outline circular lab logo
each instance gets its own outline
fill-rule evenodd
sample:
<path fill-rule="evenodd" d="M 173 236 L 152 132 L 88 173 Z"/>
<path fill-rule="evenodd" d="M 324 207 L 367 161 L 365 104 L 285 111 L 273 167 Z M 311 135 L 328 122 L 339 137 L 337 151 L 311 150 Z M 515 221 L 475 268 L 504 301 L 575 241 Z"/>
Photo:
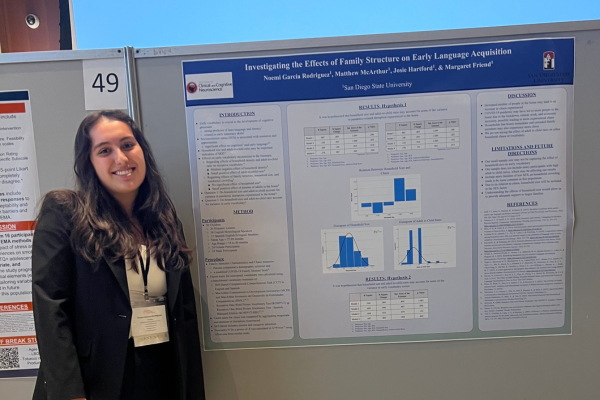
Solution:
<path fill-rule="evenodd" d="M 191 82 L 187 84 L 187 92 L 191 94 L 195 93 L 197 91 L 197 87 L 196 83 L 192 82 Z"/>

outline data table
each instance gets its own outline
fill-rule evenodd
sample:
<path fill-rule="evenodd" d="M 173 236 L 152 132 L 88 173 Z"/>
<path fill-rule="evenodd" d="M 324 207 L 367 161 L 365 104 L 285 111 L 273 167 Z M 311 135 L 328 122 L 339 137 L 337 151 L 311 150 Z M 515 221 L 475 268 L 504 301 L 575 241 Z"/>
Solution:
<path fill-rule="evenodd" d="M 460 134 L 459 119 L 444 119 L 440 120 L 412 121 L 391 123 L 385 123 L 386 135 L 386 151 L 412 150 L 451 148 L 458 148 L 460 143 Z"/>
<path fill-rule="evenodd" d="M 351 322 L 396 320 L 407 319 L 428 319 L 428 290 L 408 290 L 410 291 L 355 293 L 350 294 L 350 312 Z"/>
<path fill-rule="evenodd" d="M 379 152 L 379 124 L 374 124 L 362 125 L 357 125 L 334 126 L 318 127 L 308 127 L 304 128 L 304 134 L 305 152 L 306 156 L 334 155 L 353 154 L 374 154 Z"/>

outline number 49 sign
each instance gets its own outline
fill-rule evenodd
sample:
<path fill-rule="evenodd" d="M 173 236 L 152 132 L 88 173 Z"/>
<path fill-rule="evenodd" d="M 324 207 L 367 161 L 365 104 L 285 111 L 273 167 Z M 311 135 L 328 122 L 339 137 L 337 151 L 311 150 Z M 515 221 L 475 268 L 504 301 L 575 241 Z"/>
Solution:
<path fill-rule="evenodd" d="M 116 109 L 127 110 L 126 84 L 124 58 L 112 58 L 107 59 L 83 60 L 83 72 L 85 103 L 85 110 Z"/>

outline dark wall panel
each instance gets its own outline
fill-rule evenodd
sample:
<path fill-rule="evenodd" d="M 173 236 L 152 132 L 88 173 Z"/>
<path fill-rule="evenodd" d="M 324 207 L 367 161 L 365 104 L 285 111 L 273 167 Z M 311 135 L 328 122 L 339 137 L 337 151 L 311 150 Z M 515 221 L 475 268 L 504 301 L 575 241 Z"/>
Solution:
<path fill-rule="evenodd" d="M 60 23 L 59 0 L 0 0 L 0 43 L 2 53 L 34 51 L 56 50 L 60 49 Z M 29 14 L 34 14 L 39 17 L 40 23 L 38 29 L 32 29 L 25 23 L 25 17 Z"/>

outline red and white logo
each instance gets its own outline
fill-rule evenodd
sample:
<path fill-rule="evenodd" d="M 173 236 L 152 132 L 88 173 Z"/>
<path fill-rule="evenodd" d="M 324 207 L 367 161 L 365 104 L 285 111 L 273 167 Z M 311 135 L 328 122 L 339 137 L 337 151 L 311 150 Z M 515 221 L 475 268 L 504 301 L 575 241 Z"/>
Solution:
<path fill-rule="evenodd" d="M 198 87 L 197 88 L 197 84 L 195 82 L 191 82 L 187 84 L 187 89 L 188 93 L 192 94 L 196 92 Z"/>
<path fill-rule="evenodd" d="M 543 53 L 543 70 L 554 70 L 555 68 L 555 53 L 551 51 L 548 51 Z"/>

